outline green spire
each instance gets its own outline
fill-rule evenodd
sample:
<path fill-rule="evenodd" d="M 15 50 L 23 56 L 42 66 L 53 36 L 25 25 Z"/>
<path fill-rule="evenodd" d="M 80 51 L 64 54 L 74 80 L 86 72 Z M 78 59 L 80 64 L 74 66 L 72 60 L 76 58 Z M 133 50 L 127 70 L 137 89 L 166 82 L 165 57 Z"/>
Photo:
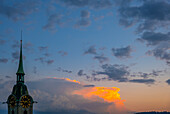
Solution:
<path fill-rule="evenodd" d="M 18 70 L 16 74 L 20 74 L 25 75 L 23 67 L 23 63 L 22 54 L 22 30 L 21 33 L 21 38 L 20 43 L 21 41 L 20 48 L 20 54 L 19 65 Z"/>

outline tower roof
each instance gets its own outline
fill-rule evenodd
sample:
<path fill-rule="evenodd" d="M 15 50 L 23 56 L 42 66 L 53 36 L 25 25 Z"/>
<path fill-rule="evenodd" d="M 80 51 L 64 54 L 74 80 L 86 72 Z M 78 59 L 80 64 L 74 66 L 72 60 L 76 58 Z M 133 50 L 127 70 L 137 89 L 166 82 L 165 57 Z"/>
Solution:
<path fill-rule="evenodd" d="M 16 74 L 20 74 L 25 75 L 23 67 L 23 63 L 22 52 L 22 40 L 20 40 L 20 44 L 21 42 L 20 47 L 20 52 L 19 65 L 18 69 Z"/>

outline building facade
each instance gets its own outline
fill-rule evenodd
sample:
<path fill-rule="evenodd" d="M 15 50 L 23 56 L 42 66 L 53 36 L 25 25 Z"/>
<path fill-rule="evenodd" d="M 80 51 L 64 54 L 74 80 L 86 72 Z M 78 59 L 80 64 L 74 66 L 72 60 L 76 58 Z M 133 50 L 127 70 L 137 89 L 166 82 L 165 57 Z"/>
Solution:
<path fill-rule="evenodd" d="M 27 87 L 24 83 L 24 78 L 25 74 L 24 72 L 23 65 L 22 48 L 22 39 L 21 41 L 20 48 L 20 52 L 19 65 L 16 75 L 17 75 L 17 79 L 16 83 L 13 88 L 12 92 L 9 96 L 7 100 L 8 108 L 8 114 L 33 114 L 33 103 L 34 103 L 33 99 L 29 94 L 27 88 Z"/>

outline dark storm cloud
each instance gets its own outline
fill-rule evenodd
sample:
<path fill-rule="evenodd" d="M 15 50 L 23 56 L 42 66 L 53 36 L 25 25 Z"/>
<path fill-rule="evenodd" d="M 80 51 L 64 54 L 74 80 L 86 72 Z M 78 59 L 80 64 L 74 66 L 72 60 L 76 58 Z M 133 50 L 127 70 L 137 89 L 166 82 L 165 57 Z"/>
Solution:
<path fill-rule="evenodd" d="M 108 76 L 108 79 L 111 80 L 117 81 L 120 82 L 127 82 L 128 80 L 127 76 L 131 73 L 128 71 L 128 67 L 123 65 L 116 65 L 118 64 L 112 65 L 108 64 L 104 64 L 103 66 L 102 64 L 102 69 L 105 71 L 98 71 L 97 70 L 96 75 L 104 75 Z"/>
<path fill-rule="evenodd" d="M 8 59 L 6 58 L 0 58 L 0 63 L 7 63 L 8 61 Z"/>
<path fill-rule="evenodd" d="M 61 2 L 65 3 L 65 5 L 73 7 L 88 7 L 96 9 L 100 9 L 109 8 L 112 6 L 112 1 L 110 0 L 61 0 Z"/>
<path fill-rule="evenodd" d="M 81 10 L 80 16 L 80 20 L 77 22 L 75 26 L 78 27 L 86 27 L 90 25 L 91 23 L 90 19 L 89 21 L 90 13 L 90 12 L 86 10 Z"/>
<path fill-rule="evenodd" d="M 36 1 L 37 2 L 33 1 L 26 1 L 18 2 L 14 4 L 10 5 L 12 4 L 7 4 L 5 0 L 1 0 L 0 3 L 0 14 L 5 16 L 15 21 L 21 20 L 23 19 L 28 15 L 36 11 L 37 11 L 38 7 L 38 4 L 40 4 Z"/>
<path fill-rule="evenodd" d="M 141 32 L 147 30 L 154 30 L 160 27 L 168 27 L 170 23 L 170 6 L 169 2 L 165 1 L 149 0 L 143 0 L 141 3 L 141 5 L 134 6 L 129 4 L 123 5 L 119 8 L 120 20 L 120 24 L 125 26 L 127 27 L 137 23 L 139 23 L 138 30 L 136 31 Z"/>
<path fill-rule="evenodd" d="M 84 54 L 97 54 L 95 46 L 90 46 L 87 51 L 84 52 Z"/>
<path fill-rule="evenodd" d="M 151 84 L 152 84 L 156 81 L 153 79 L 132 79 L 134 80 L 129 80 L 129 82 L 138 83 Z"/>
<path fill-rule="evenodd" d="M 168 83 L 170 86 L 170 79 L 169 79 L 165 82 Z"/>
<path fill-rule="evenodd" d="M 109 60 L 109 59 L 102 54 L 103 55 L 97 55 L 92 58 L 95 59 L 99 61 L 101 63 L 103 63 Z"/>
<path fill-rule="evenodd" d="M 62 19 L 63 15 L 59 14 L 53 14 L 49 16 L 48 19 L 47 24 L 42 28 L 49 30 L 56 30 L 57 24 L 59 26 L 63 25 Z"/>
<path fill-rule="evenodd" d="M 62 56 L 67 56 L 69 54 L 67 52 L 63 51 L 58 51 L 58 55 L 59 54 Z"/>
<path fill-rule="evenodd" d="M 59 71 L 67 73 L 72 73 L 72 71 L 70 70 L 62 69 L 60 66 L 59 68 L 58 66 L 57 71 Z"/>
<path fill-rule="evenodd" d="M 137 39 L 141 41 L 146 41 L 147 43 L 147 45 L 151 45 L 152 46 L 157 45 L 163 42 L 170 42 L 170 32 L 166 33 L 164 33 L 156 32 L 158 33 L 154 32 L 144 32 L 141 37 L 142 38 Z"/>
<path fill-rule="evenodd" d="M 118 48 L 112 48 L 113 55 L 116 57 L 121 58 L 126 58 L 130 57 L 130 52 L 131 54 L 132 50 L 130 46 L 126 46 L 128 47 Z"/>

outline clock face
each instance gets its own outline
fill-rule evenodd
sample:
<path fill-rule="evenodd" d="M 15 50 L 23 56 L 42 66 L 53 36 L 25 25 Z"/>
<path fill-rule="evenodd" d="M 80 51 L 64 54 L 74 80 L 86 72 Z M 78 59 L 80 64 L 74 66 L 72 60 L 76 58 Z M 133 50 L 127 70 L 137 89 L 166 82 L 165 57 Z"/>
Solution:
<path fill-rule="evenodd" d="M 26 95 L 24 96 L 22 96 L 20 101 L 20 105 L 24 108 L 28 108 L 29 107 L 31 103 L 31 99 L 30 96 Z"/>
<path fill-rule="evenodd" d="M 11 108 L 14 108 L 16 105 L 16 97 L 15 96 L 11 96 L 9 99 L 9 104 Z"/>

